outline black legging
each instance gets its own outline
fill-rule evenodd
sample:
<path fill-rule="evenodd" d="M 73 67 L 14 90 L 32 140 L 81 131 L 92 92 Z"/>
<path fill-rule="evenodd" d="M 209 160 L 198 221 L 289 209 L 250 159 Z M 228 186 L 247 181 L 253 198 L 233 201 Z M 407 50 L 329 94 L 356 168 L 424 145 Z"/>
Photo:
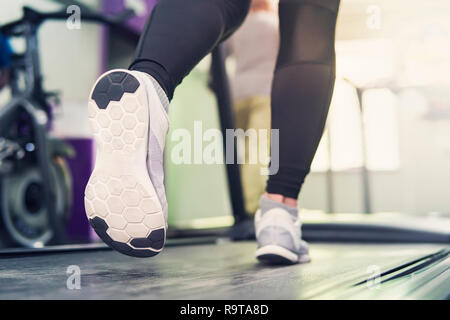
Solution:
<path fill-rule="evenodd" d="M 272 88 L 272 129 L 279 129 L 279 172 L 268 177 L 267 192 L 297 198 L 300 189 L 309 170 L 323 131 L 333 90 L 335 75 L 335 59 L 334 44 L 336 19 L 340 0 L 280 0 L 279 8 L 280 24 L 280 48 Z M 150 74 L 157 80 L 171 99 L 175 88 L 203 57 L 209 53 L 219 43 L 227 37 L 243 22 L 250 5 L 250 0 L 160 0 L 153 10 L 138 45 L 136 57 L 130 68 Z"/>

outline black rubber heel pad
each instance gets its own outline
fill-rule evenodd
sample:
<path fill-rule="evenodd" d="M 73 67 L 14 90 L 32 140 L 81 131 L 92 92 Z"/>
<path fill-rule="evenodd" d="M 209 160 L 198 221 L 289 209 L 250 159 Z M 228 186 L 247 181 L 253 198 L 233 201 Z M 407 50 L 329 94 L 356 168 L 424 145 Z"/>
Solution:
<path fill-rule="evenodd" d="M 260 262 L 264 264 L 273 265 L 291 265 L 297 263 L 292 261 L 284 257 L 274 254 L 265 254 L 257 257 Z"/>
<path fill-rule="evenodd" d="M 107 224 L 104 220 L 99 217 L 94 217 L 93 219 L 89 219 L 90 224 L 94 229 L 98 236 L 109 246 L 119 252 L 126 255 L 134 257 L 151 257 L 156 255 L 160 252 L 153 251 L 149 249 L 142 250 L 138 250 L 133 248 L 127 244 L 122 242 L 114 241 L 106 232 L 109 228 Z M 158 229 L 151 232 L 148 238 L 145 238 L 151 240 L 145 244 L 152 244 L 152 248 L 157 249 L 157 250 L 163 247 L 164 241 L 164 229 Z M 134 245 L 133 241 L 142 239 L 133 239 L 132 244 Z"/>
<path fill-rule="evenodd" d="M 129 73 L 121 71 L 117 71 L 108 74 L 100 79 L 97 83 L 94 89 L 91 97 L 97 104 L 98 108 L 102 109 L 106 109 L 110 101 L 120 101 L 124 93 L 134 93 L 138 88 L 140 84 L 138 80 L 134 76 Z"/>

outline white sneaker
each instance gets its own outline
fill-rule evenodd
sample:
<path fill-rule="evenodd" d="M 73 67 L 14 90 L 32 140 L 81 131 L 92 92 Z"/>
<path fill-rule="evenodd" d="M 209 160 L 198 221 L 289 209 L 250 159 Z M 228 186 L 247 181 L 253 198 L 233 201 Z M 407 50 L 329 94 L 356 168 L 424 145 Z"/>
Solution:
<path fill-rule="evenodd" d="M 87 185 L 85 193 L 85 207 L 88 218 L 95 231 L 103 241 L 116 250 L 124 254 L 136 257 L 148 257 L 156 255 L 163 249 L 167 227 L 167 203 L 164 189 L 163 154 L 165 139 L 169 124 L 167 115 L 159 95 L 160 88 L 152 82 L 150 76 L 137 71 L 117 69 L 108 72 L 99 77 L 91 92 L 88 105 L 89 120 L 97 146 L 97 150 L 95 167 Z"/>
<path fill-rule="evenodd" d="M 310 261 L 308 246 L 306 242 L 301 239 L 301 223 L 299 218 L 295 217 L 282 207 L 277 207 L 267 210 L 263 215 L 259 209 L 255 216 L 255 229 L 258 248 L 255 255 L 258 260 L 264 263 L 271 264 L 285 264 L 304 263 Z"/>

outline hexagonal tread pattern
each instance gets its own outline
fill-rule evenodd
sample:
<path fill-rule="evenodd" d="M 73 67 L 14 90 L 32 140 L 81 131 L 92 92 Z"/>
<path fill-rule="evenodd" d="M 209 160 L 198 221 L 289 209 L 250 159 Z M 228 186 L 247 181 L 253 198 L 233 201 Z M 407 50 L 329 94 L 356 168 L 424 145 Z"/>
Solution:
<path fill-rule="evenodd" d="M 146 105 L 146 94 L 144 90 L 139 88 L 139 82 L 133 75 L 122 72 L 112 72 L 101 78 L 97 83 L 93 91 L 92 98 L 88 104 L 88 116 L 93 133 L 98 146 L 104 151 L 108 153 L 119 153 L 126 154 L 136 151 L 141 145 L 145 139 L 148 129 L 148 109 Z M 119 85 L 113 81 L 120 81 L 124 88 L 121 92 L 120 98 L 116 99 L 116 95 L 113 95 L 109 100 L 106 98 L 98 98 L 99 92 L 109 97 L 110 85 Z M 128 82 L 133 82 L 136 81 L 137 85 L 127 85 Z M 105 99 L 107 100 L 106 105 L 100 104 Z M 130 88 L 135 90 L 127 90 Z"/>
<path fill-rule="evenodd" d="M 95 169 L 91 176 L 85 191 L 85 203 L 86 213 L 92 226 L 101 239 L 111 247 L 124 254 L 137 257 L 152 257 L 162 250 L 165 239 L 165 221 L 161 206 L 158 199 L 151 186 L 136 173 L 128 174 L 128 170 L 117 172 L 115 168 L 106 172 L 101 165 Z M 113 71 L 101 77 L 95 86 L 90 100 L 88 104 L 88 114 L 94 137 L 100 153 L 108 155 L 108 164 L 114 163 L 115 159 L 131 159 L 133 154 L 142 153 L 143 147 L 147 148 L 146 144 L 149 119 L 146 93 L 139 80 L 130 73 L 123 71 Z M 123 168 L 134 165 L 134 161 L 129 163 L 118 162 L 118 167 Z"/>
<path fill-rule="evenodd" d="M 120 252 L 134 256 L 134 251 L 127 250 L 123 252 L 124 246 L 120 245 L 121 251 L 118 248 L 116 241 L 127 245 L 132 249 L 161 250 L 164 244 L 164 235 L 165 222 L 158 199 L 154 196 L 150 196 L 143 186 L 137 182 L 133 176 L 126 175 L 115 177 L 104 175 L 100 173 L 94 172 L 91 176 L 85 192 L 85 204 L 86 212 L 90 221 L 101 219 L 101 227 L 96 226 L 91 222 L 98 235 L 108 244 Z M 138 256 L 146 256 L 141 251 Z M 100 232 L 96 231 L 100 227 Z M 110 241 L 114 241 L 113 246 Z"/>

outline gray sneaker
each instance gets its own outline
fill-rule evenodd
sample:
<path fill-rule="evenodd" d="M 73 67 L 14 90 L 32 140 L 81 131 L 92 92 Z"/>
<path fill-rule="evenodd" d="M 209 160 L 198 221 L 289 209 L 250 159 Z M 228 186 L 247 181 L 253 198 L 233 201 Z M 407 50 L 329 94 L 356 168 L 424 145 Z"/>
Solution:
<path fill-rule="evenodd" d="M 282 204 L 278 207 L 274 207 L 264 212 L 258 210 L 255 216 L 255 229 L 258 248 L 255 255 L 258 260 L 264 263 L 271 264 L 287 264 L 304 263 L 310 261 L 309 251 L 307 243 L 301 239 L 301 224 L 300 219 L 287 211 Z"/>

